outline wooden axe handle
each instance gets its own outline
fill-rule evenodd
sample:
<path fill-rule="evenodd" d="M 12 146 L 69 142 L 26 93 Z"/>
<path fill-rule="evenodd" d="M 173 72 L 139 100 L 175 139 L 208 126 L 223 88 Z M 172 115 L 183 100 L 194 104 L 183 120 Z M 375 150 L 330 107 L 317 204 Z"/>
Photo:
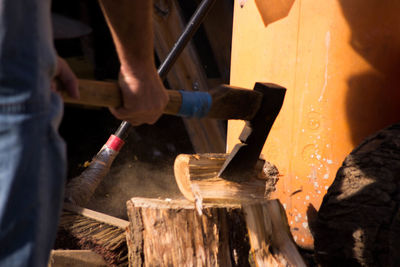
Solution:
<path fill-rule="evenodd" d="M 187 117 L 205 117 L 219 119 L 236 119 L 249 120 L 254 117 L 258 110 L 262 99 L 262 94 L 258 92 L 227 85 L 221 85 L 207 92 L 185 92 L 172 90 L 168 90 L 169 102 L 164 110 L 164 114 L 176 115 Z M 103 107 L 118 107 L 122 105 L 122 98 L 120 89 L 117 83 L 113 82 L 96 81 L 80 79 L 79 83 L 80 99 L 78 100 L 69 97 L 65 91 L 61 90 L 61 94 L 65 102 L 69 103 Z"/>

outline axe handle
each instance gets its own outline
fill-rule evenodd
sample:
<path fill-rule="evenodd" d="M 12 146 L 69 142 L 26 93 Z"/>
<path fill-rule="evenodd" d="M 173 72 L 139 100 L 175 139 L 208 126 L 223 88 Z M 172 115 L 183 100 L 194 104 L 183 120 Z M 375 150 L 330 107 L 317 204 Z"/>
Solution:
<path fill-rule="evenodd" d="M 185 92 L 173 90 L 168 90 L 169 101 L 164 110 L 164 114 L 176 115 L 180 116 L 189 117 L 223 119 L 236 119 L 249 120 L 253 118 L 259 109 L 262 98 L 262 93 L 227 85 L 220 85 L 207 92 Z M 69 97 L 65 91 L 60 90 L 62 96 L 65 102 L 69 103 L 103 107 L 118 107 L 122 105 L 122 98 L 120 89 L 117 83 L 113 82 L 96 81 L 80 79 L 79 83 L 80 99 L 78 100 Z"/>

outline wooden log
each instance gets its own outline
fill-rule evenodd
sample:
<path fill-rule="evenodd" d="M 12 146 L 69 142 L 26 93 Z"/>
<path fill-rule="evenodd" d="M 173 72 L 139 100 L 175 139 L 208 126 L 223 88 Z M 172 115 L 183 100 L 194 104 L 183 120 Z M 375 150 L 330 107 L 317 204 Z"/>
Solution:
<path fill-rule="evenodd" d="M 190 201 L 211 202 L 224 202 L 228 201 L 238 203 L 243 203 L 256 200 L 263 200 L 274 190 L 274 186 L 278 179 L 278 171 L 275 166 L 262 160 L 259 161 L 255 169 L 255 175 L 250 177 L 248 181 L 239 183 L 225 180 L 225 179 L 218 177 L 218 173 L 226 159 L 227 154 L 198 154 L 194 155 L 182 154 L 176 158 L 174 166 L 175 179 L 182 194 Z"/>
<path fill-rule="evenodd" d="M 306 266 L 295 245 L 290 233 L 290 229 L 287 223 L 287 220 L 284 209 L 278 200 L 272 200 L 243 206 L 252 252 L 254 260 L 257 266 L 295 266 L 299 267 Z"/>
<path fill-rule="evenodd" d="M 197 212 L 192 202 L 185 200 L 168 200 L 133 198 L 127 202 L 128 215 L 131 223 L 127 230 L 127 234 L 130 266 L 233 266 L 246 266 L 249 250 L 243 218 L 238 205 L 221 206 L 215 205 L 203 205 L 202 216 Z M 236 258 L 236 263 L 232 265 L 232 258 Z"/>
<path fill-rule="evenodd" d="M 279 220 L 271 219 L 268 213 L 262 213 L 261 222 L 256 229 L 251 227 L 247 236 L 246 221 L 249 221 L 248 225 L 259 222 L 260 217 L 254 217 L 249 211 L 260 208 L 251 205 L 263 205 L 270 202 L 265 199 L 262 204 L 258 203 L 249 204 L 244 211 L 239 204 L 225 203 L 204 204 L 200 213 L 193 203 L 187 200 L 133 198 L 127 202 L 127 208 L 130 224 L 127 230 L 127 241 L 129 253 L 129 266 L 249 266 L 253 265 L 260 266 L 265 266 L 266 261 L 256 260 L 256 257 L 250 257 L 250 243 L 253 248 L 252 255 L 263 255 L 277 266 L 305 266 L 290 238 L 283 238 L 279 236 L 283 231 L 288 237 L 287 226 L 280 221 L 282 209 L 277 209 L 278 213 L 273 215 Z M 256 246 L 256 242 L 264 244 L 264 248 L 271 248 L 259 251 L 260 245 Z M 295 264 L 292 263 L 294 256 L 287 253 L 296 253 Z M 259 231 L 270 234 L 258 236 Z M 286 247 L 295 248 L 287 252 Z M 260 206 L 267 210 L 269 206 Z M 270 251 L 274 251 L 269 256 Z M 248 239 L 249 235 L 252 240 Z"/>
<path fill-rule="evenodd" d="M 180 8 L 177 0 L 158 0 L 154 2 L 154 17 L 155 49 L 160 61 L 164 59 L 177 40 L 184 28 L 185 22 L 181 14 Z M 201 65 L 201 62 L 193 44 L 189 43 L 167 76 L 167 80 L 171 88 L 183 90 L 204 91 L 213 87 L 207 83 L 207 78 L 204 70 Z M 226 147 L 226 134 L 223 126 L 218 121 L 206 119 L 183 119 L 184 123 L 193 146 L 197 153 L 216 152 L 224 152 Z"/>

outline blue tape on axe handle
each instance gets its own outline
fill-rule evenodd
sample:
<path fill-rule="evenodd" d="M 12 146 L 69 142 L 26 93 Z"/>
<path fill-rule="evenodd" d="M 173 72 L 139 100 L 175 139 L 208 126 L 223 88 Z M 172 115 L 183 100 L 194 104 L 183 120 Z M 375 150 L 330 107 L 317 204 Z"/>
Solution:
<path fill-rule="evenodd" d="M 206 92 L 185 92 L 187 91 L 179 91 L 182 96 L 182 103 L 178 115 L 185 117 L 201 118 L 206 116 L 210 110 L 212 103 L 212 98 L 210 94 Z"/>

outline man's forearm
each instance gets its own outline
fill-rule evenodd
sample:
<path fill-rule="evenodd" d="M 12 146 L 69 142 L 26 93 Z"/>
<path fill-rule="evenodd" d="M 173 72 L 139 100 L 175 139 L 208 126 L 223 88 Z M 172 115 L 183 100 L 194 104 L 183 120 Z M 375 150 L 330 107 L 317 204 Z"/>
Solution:
<path fill-rule="evenodd" d="M 137 66 L 141 68 L 146 67 L 150 64 L 154 64 L 153 47 L 153 34 L 152 11 L 153 0 L 99 0 L 99 2 L 112 34 L 117 51 L 122 65 L 133 69 Z"/>
<path fill-rule="evenodd" d="M 111 109 L 111 111 L 117 118 L 128 121 L 133 125 L 139 125 L 143 123 L 154 123 L 161 115 L 168 101 L 168 95 L 158 74 L 154 63 L 152 9 L 153 0 L 99 0 L 101 6 L 112 34 L 121 64 L 119 82 L 123 98 L 123 106 L 116 109 Z"/>

